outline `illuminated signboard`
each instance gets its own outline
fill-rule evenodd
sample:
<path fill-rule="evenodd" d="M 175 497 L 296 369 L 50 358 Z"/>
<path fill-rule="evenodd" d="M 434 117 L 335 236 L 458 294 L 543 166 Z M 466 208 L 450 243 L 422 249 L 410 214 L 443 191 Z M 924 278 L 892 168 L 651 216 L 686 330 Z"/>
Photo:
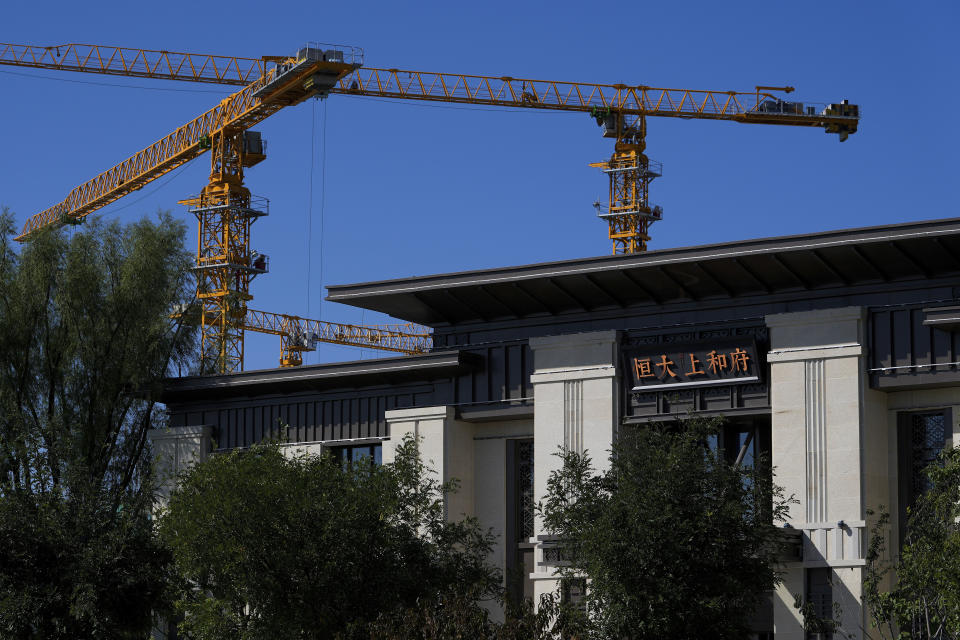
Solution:
<path fill-rule="evenodd" d="M 651 345 L 633 349 L 625 349 L 625 363 L 628 377 L 632 380 L 632 391 L 654 391 L 702 386 L 757 382 L 759 378 L 760 367 L 755 341 L 740 339 L 718 339 L 714 341 L 691 344 L 667 344 Z"/>

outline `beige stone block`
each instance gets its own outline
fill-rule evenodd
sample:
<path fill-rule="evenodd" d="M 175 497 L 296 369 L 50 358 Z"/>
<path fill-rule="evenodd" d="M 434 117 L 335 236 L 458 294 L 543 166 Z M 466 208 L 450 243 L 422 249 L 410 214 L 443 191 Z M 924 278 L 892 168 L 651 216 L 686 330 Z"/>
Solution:
<path fill-rule="evenodd" d="M 535 491 L 538 498 L 544 496 L 549 475 L 560 467 L 561 461 L 555 454 L 567 443 L 588 453 L 597 469 L 605 468 L 618 420 L 617 334 L 614 330 L 530 339 L 535 369 L 530 379 L 534 387 L 535 409 L 534 425 L 535 441 Z M 542 529 L 538 517 L 537 532 Z"/>
<path fill-rule="evenodd" d="M 859 468 L 860 444 L 860 426 L 858 421 L 837 423 L 831 423 L 828 419 L 827 428 L 827 441 L 828 455 L 839 456 L 848 464 L 853 465 Z"/>
<path fill-rule="evenodd" d="M 504 538 L 506 530 L 506 439 L 477 440 L 474 445 L 474 451 L 476 468 L 484 470 L 474 486 L 474 510 L 482 528 L 491 530 L 496 537 L 487 561 L 502 570 L 506 565 L 506 546 Z"/>
<path fill-rule="evenodd" d="M 851 357 L 833 358 L 825 360 L 825 374 L 828 379 L 844 379 L 856 386 L 857 378 L 860 372 L 860 365 L 859 358 Z"/>
<path fill-rule="evenodd" d="M 457 492 L 447 497 L 446 504 L 448 517 L 454 519 L 475 514 L 474 498 L 476 477 L 475 470 L 475 450 L 473 438 L 476 427 L 471 423 L 455 420 L 447 420 L 444 424 L 444 444 L 443 457 L 444 481 L 456 479 L 460 485 Z"/>
<path fill-rule="evenodd" d="M 455 478 L 460 484 L 460 491 L 447 497 L 444 505 L 447 517 L 456 518 L 473 514 L 474 473 L 473 454 L 473 424 L 456 421 L 453 407 L 422 407 L 385 412 L 385 418 L 390 428 L 391 438 L 384 443 L 383 459 L 386 464 L 395 461 L 396 449 L 407 433 L 412 434 L 420 439 L 420 455 L 422 460 L 432 471 L 439 482 L 446 482 Z"/>
<path fill-rule="evenodd" d="M 280 446 L 281 452 L 286 456 L 291 458 L 304 455 L 311 456 L 322 455 L 324 447 L 322 443 L 313 442 L 311 443 L 285 443 Z"/>
<path fill-rule="evenodd" d="M 176 485 L 178 476 L 197 463 L 206 459 L 212 449 L 211 426 L 186 426 L 162 429 L 152 429 L 147 432 L 147 437 L 150 443 L 159 486 L 158 490 L 162 503 L 166 500 Z"/>
<path fill-rule="evenodd" d="M 562 462 L 555 454 L 560 451 L 564 444 L 564 381 L 535 384 L 534 437 L 535 441 L 534 462 L 534 484 L 535 494 L 539 500 L 546 494 L 548 478 L 552 472 L 560 468 Z M 542 523 L 538 514 L 535 528 L 538 532 L 542 530 Z"/>
<path fill-rule="evenodd" d="M 535 372 L 540 373 L 614 365 L 617 361 L 616 354 L 617 342 L 616 331 L 599 331 L 593 332 L 531 338 L 529 344 L 534 353 Z"/>
<path fill-rule="evenodd" d="M 559 581 L 554 579 L 539 579 L 534 582 L 534 606 L 538 607 L 542 596 L 556 592 L 559 585 Z"/>
<path fill-rule="evenodd" d="M 862 597 L 862 570 L 858 567 L 838 567 L 833 570 L 834 577 L 833 584 L 833 594 L 834 600 L 839 606 L 841 614 L 841 628 L 850 640 L 860 640 L 863 636 L 863 631 L 866 621 L 863 610 L 860 604 Z"/>
<path fill-rule="evenodd" d="M 804 594 L 804 575 L 803 568 L 795 565 L 789 568 L 785 573 L 783 581 L 775 590 L 773 601 L 774 607 L 774 634 L 777 640 L 805 640 L 802 621 L 801 617 L 793 605 L 794 601 L 794 594 Z"/>
<path fill-rule="evenodd" d="M 783 385 L 775 384 L 773 390 L 772 398 L 773 396 L 774 416 L 779 415 L 796 414 L 803 416 L 804 408 L 803 397 L 803 386 L 789 385 Z"/>
<path fill-rule="evenodd" d="M 766 323 L 771 331 L 771 349 L 807 347 L 814 347 L 826 345 L 861 343 L 864 309 L 860 307 L 846 307 L 835 309 L 823 309 L 811 311 L 777 314 L 766 316 Z"/>
<path fill-rule="evenodd" d="M 890 392 L 887 396 L 890 410 L 905 410 L 942 407 L 960 405 L 960 391 L 955 387 L 950 388 L 928 389 Z"/>

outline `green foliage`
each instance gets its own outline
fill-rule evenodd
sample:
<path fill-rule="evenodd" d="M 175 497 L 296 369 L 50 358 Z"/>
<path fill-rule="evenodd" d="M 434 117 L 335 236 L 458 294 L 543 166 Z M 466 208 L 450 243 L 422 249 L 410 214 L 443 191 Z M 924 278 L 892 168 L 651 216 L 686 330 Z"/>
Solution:
<path fill-rule="evenodd" d="M 148 393 L 171 367 L 191 353 L 192 333 L 169 320 L 170 307 L 190 296 L 183 225 L 162 214 L 156 223 L 144 221 L 125 226 L 93 222 L 79 232 L 44 231 L 18 251 L 13 248 L 13 217 L 5 211 L 0 219 L 0 411 L 0 636 L 12 638 L 143 638 L 162 589 L 166 556 L 151 530 L 152 486 L 145 451 L 147 432 L 161 417 Z"/>
<path fill-rule="evenodd" d="M 561 453 L 563 466 L 549 476 L 547 497 L 541 509 L 546 529 L 562 541 L 563 554 L 569 563 L 560 570 L 570 579 L 589 575 L 584 609 L 591 638 L 702 638 L 707 629 L 711 638 L 746 638 L 748 621 L 761 599 L 780 580 L 776 565 L 780 546 L 776 524 L 785 518 L 789 501 L 772 481 L 772 473 L 767 460 L 758 460 L 753 467 L 738 467 L 707 447 L 708 436 L 720 426 L 716 421 L 690 420 L 674 426 L 650 426 L 622 431 L 611 455 L 609 470 L 596 474 L 589 456 L 567 451 Z"/>
<path fill-rule="evenodd" d="M 442 592 L 418 599 L 413 606 L 385 611 L 371 623 L 362 624 L 362 638 L 372 640 L 555 640 L 560 637 L 570 640 L 586 638 L 587 622 L 578 607 L 563 602 L 554 594 L 543 595 L 535 612 L 532 601 L 524 600 L 517 602 L 504 600 L 506 619 L 503 623 L 491 621 L 488 610 L 477 604 L 481 596 L 474 588 L 454 587 Z"/>
<path fill-rule="evenodd" d="M 346 466 L 329 456 L 285 455 L 278 444 L 266 444 L 211 457 L 182 477 L 159 524 L 161 534 L 174 553 L 176 572 L 181 578 L 177 606 L 185 618 L 180 629 L 194 639 L 369 638 L 390 615 L 393 622 L 414 615 L 430 601 L 473 602 L 461 623 L 472 624 L 484 615 L 474 601 L 497 595 L 501 577 L 485 563 L 493 540 L 472 518 L 447 523 L 441 496 L 455 487 L 438 485 L 419 458 L 417 441 L 409 437 L 400 444 L 394 464 L 377 466 L 368 461 Z"/>
<path fill-rule="evenodd" d="M 883 638 L 925 638 L 941 640 L 960 638 L 960 447 L 942 452 L 937 462 L 925 469 L 931 485 L 929 490 L 918 498 L 913 508 L 909 510 L 905 536 L 898 562 L 885 563 L 889 514 L 882 510 L 872 529 L 864 581 L 864 602 L 869 606 L 876 630 Z M 896 581 L 892 588 L 885 587 L 889 580 Z"/>
<path fill-rule="evenodd" d="M 839 638 L 846 638 L 850 637 L 842 625 L 843 611 L 840 603 L 834 602 L 832 608 L 830 617 L 821 617 L 814 603 L 807 600 L 800 594 L 796 592 L 793 605 L 800 615 L 803 622 L 803 630 L 809 634 L 822 634 L 821 637 L 832 637 L 828 634 L 834 634 Z"/>
<path fill-rule="evenodd" d="M 125 508 L 119 513 L 113 511 L 109 496 L 91 497 L 76 501 L 54 493 L 34 496 L 13 495 L 0 499 L 0 556 L 3 568 L 0 585 L 0 638 L 142 638 L 151 621 L 152 611 L 161 604 L 168 554 L 157 542 L 148 517 L 149 501 L 139 506 L 133 496 L 123 501 Z"/>
<path fill-rule="evenodd" d="M 419 599 L 410 607 L 389 610 L 381 614 L 373 621 L 362 625 L 362 637 L 372 640 L 478 640 L 493 639 L 498 626 L 491 622 L 488 612 L 477 604 L 477 594 L 468 589 L 451 588 L 442 593 Z"/>

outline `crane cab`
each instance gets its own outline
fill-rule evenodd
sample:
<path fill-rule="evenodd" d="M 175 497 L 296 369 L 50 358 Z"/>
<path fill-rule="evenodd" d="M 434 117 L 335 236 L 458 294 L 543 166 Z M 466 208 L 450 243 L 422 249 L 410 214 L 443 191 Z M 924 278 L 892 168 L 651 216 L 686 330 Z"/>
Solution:
<path fill-rule="evenodd" d="M 265 76 L 263 86 L 253 92 L 254 97 L 267 101 L 280 101 L 286 104 L 296 104 L 312 96 L 325 97 L 341 78 L 362 66 L 363 52 L 359 48 L 337 45 L 322 45 L 318 43 L 310 43 L 298 50 L 296 55 L 278 63 L 274 70 Z"/>
<path fill-rule="evenodd" d="M 243 141 L 242 146 L 243 152 L 242 163 L 243 167 L 248 168 L 260 163 L 266 158 L 266 141 L 263 140 L 260 132 L 247 130 L 243 132 Z"/>

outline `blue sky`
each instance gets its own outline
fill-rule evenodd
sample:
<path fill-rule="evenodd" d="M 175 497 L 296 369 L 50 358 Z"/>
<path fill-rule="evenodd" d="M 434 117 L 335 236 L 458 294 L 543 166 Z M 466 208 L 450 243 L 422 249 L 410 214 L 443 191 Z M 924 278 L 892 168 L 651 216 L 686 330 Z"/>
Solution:
<path fill-rule="evenodd" d="M 647 155 L 664 163 L 664 176 L 653 183 L 651 201 L 664 207 L 664 219 L 652 227 L 651 249 L 956 216 L 958 56 L 954 38 L 960 15 L 956 2 L 727 3 L 685 2 L 476 2 L 230 3 L 158 2 L 6 3 L 0 28 L 3 42 L 44 45 L 78 42 L 256 57 L 292 53 L 306 41 L 340 42 L 365 48 L 367 66 L 544 79 L 724 90 L 750 90 L 756 85 L 795 85 L 795 99 L 812 102 L 851 101 L 861 106 L 861 130 L 844 144 L 816 129 L 650 118 Z M 253 247 L 271 256 L 271 273 L 255 282 L 253 307 L 338 321 L 376 323 L 386 319 L 322 300 L 322 286 L 606 254 L 610 245 L 590 203 L 606 197 L 606 178 L 586 164 L 608 158 L 613 146 L 586 115 L 410 103 L 342 96 L 281 111 L 257 127 L 268 141 L 268 160 L 246 172 L 249 189 L 271 200 L 271 215 L 254 225 Z M 0 201 L 23 219 L 65 197 L 72 187 L 130 155 L 207 109 L 231 90 L 212 86 L 17 69 L 0 66 L 0 105 L 4 150 L 0 157 Z M 103 215 L 127 220 L 169 208 L 191 223 L 191 247 L 196 238 L 192 218 L 176 201 L 203 188 L 210 165 L 206 156 L 103 210 Z M 278 349 L 276 337 L 248 335 L 247 369 L 275 366 Z M 373 351 L 323 345 L 308 363 L 377 356 Z M 310 223 L 311 155 L 313 159 L 313 211 Z"/>

